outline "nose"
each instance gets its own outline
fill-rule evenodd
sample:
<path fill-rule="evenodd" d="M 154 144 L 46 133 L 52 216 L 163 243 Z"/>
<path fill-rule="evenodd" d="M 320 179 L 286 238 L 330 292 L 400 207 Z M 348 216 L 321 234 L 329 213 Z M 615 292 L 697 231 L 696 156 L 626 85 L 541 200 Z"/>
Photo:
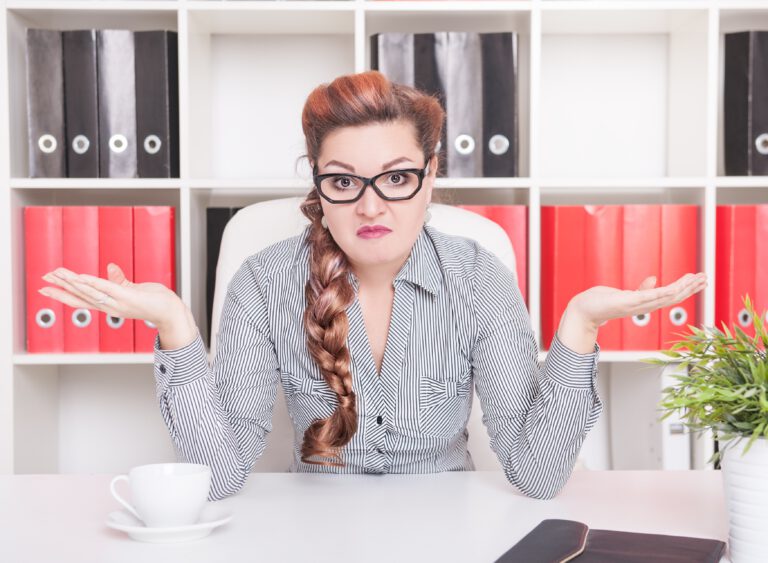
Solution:
<path fill-rule="evenodd" d="M 371 185 L 368 185 L 364 191 L 363 194 L 356 204 L 358 213 L 368 217 L 374 217 L 382 213 L 386 207 L 386 202 L 380 198 Z"/>

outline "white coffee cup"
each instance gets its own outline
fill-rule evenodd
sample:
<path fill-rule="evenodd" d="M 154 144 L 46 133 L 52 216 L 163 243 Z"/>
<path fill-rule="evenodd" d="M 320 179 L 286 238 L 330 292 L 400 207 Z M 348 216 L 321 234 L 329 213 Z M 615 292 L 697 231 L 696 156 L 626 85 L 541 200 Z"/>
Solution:
<path fill-rule="evenodd" d="M 161 463 L 133 467 L 127 475 L 119 475 L 113 478 L 110 484 L 110 490 L 115 499 L 148 527 L 161 527 L 182 526 L 196 523 L 206 503 L 210 488 L 211 472 L 208 465 L 186 463 Z M 116 492 L 116 483 L 122 480 L 128 481 L 133 506 L 125 500 Z"/>

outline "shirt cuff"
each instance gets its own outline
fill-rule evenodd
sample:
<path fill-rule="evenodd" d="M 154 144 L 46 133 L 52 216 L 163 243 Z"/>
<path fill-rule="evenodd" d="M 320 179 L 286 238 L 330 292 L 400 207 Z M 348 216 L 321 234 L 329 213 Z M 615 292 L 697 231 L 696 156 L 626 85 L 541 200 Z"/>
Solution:
<path fill-rule="evenodd" d="M 577 353 L 563 344 L 556 333 L 552 341 L 552 345 L 546 357 L 548 368 L 549 377 L 562 385 L 573 388 L 588 388 L 592 386 L 597 373 L 600 347 L 596 341 L 593 352 L 585 354 Z"/>
<path fill-rule="evenodd" d="M 209 370 L 206 350 L 199 332 L 194 340 L 181 348 L 166 350 L 160 349 L 159 333 L 155 336 L 154 347 L 154 372 L 159 389 L 164 389 L 168 386 L 177 386 L 186 384 L 206 375 Z"/>

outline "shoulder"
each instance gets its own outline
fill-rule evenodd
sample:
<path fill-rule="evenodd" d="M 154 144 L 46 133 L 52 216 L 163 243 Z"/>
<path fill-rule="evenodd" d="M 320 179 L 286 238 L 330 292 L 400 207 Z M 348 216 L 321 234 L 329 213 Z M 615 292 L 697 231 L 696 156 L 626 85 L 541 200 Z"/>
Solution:
<path fill-rule="evenodd" d="M 505 270 L 509 271 L 496 255 L 472 238 L 446 233 L 426 224 L 425 229 L 433 244 L 443 271 L 445 275 L 462 279 L 474 285 L 479 281 L 486 279 L 489 273 L 496 273 Z"/>
<path fill-rule="evenodd" d="M 307 226 L 300 234 L 275 242 L 248 256 L 233 277 L 233 285 L 244 283 L 257 284 L 263 289 L 270 285 L 273 279 L 306 265 L 308 261 L 308 254 L 307 237 L 309 230 Z"/>

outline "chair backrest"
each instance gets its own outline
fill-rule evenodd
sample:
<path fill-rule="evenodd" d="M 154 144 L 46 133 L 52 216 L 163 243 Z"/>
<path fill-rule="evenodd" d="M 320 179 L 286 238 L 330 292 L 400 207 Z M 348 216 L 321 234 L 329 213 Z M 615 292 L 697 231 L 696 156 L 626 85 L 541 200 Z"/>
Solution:
<path fill-rule="evenodd" d="M 228 222 L 223 234 L 217 266 L 212 316 L 209 361 L 214 359 L 218 329 L 225 295 L 231 279 L 247 257 L 276 242 L 300 234 L 309 222 L 298 208 L 304 197 L 292 197 L 261 202 L 242 208 Z M 505 231 L 496 223 L 476 213 L 450 205 L 434 203 L 430 206 L 432 217 L 429 224 L 442 232 L 474 239 L 494 254 L 516 275 L 515 257 L 512 245 Z M 293 455 L 293 430 L 283 394 L 278 392 L 273 414 L 273 429 L 267 437 L 267 445 L 262 455 L 254 466 L 253 471 L 287 471 Z M 469 437 L 468 446 L 477 470 L 500 470 L 501 466 L 490 448 L 490 441 L 481 419 L 482 413 L 479 401 L 475 392 L 468 427 Z"/>

